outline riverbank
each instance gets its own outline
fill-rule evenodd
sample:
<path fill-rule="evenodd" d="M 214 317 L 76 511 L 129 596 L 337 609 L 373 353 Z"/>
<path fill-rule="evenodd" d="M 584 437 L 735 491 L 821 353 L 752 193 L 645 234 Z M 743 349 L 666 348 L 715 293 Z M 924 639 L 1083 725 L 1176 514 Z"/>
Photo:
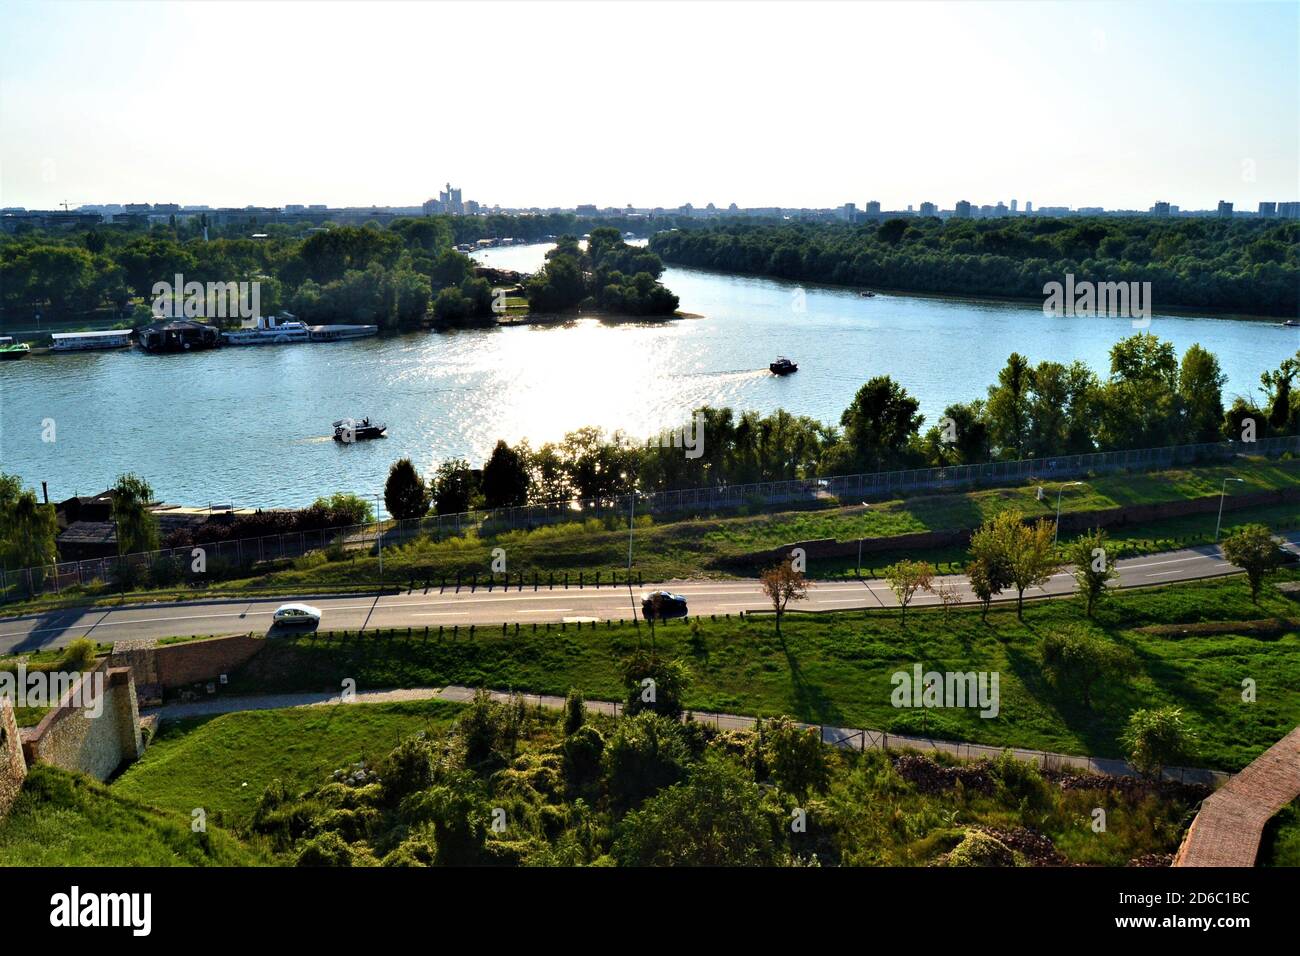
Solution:
<path fill-rule="evenodd" d="M 872 293 L 863 297 L 865 302 L 882 294 L 886 299 L 901 298 L 957 304 L 1031 306 L 1041 310 L 1046 297 L 1024 297 L 928 292 L 881 284 L 863 285 L 807 281 L 763 274 L 710 269 L 664 258 L 665 265 L 684 272 L 740 279 L 760 279 L 791 288 L 816 289 L 837 292 Z M 1166 307 L 1151 311 L 1152 320 L 1165 316 L 1172 318 L 1206 318 L 1252 322 L 1275 326 L 1283 326 L 1286 319 L 1277 315 L 1245 313 L 1211 308 Z"/>

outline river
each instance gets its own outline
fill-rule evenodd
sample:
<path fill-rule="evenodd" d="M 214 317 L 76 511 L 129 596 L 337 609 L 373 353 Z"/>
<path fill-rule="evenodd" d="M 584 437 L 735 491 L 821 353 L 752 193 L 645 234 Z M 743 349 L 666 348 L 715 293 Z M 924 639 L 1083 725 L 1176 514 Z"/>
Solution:
<path fill-rule="evenodd" d="M 0 468 L 36 487 L 47 480 L 51 500 L 101 491 L 125 470 L 145 476 L 163 500 L 190 505 L 299 506 L 335 489 L 378 495 L 392 460 L 408 455 L 422 471 L 458 454 L 480 463 L 498 438 L 544 443 L 588 423 L 641 436 L 684 422 L 690 410 L 703 403 L 769 412 L 779 407 L 834 423 L 858 387 L 873 375 L 889 373 L 917 397 L 929 423 L 951 402 L 981 397 L 1010 352 L 1019 351 L 1032 361 L 1081 359 L 1104 375 L 1112 343 L 1134 332 L 1127 318 L 1045 318 L 1039 306 L 854 292 L 670 267 L 663 281 L 698 318 L 662 323 L 608 324 L 589 318 L 562 325 L 411 334 L 341 343 L 232 348 L 187 355 L 153 356 L 137 350 L 49 356 L 0 363 Z M 1217 355 L 1229 380 L 1224 395 L 1257 391 L 1260 375 L 1300 348 L 1300 331 L 1261 321 L 1155 314 L 1149 329 L 1182 350 L 1196 341 Z M 332 442 L 330 423 L 341 416 L 365 416 L 389 424 L 389 438 L 351 445 Z M 540 266 L 546 245 L 493 248 L 475 255 L 485 264 L 530 271 Z M 799 373 L 777 379 L 766 365 L 782 353 L 799 363 Z"/>

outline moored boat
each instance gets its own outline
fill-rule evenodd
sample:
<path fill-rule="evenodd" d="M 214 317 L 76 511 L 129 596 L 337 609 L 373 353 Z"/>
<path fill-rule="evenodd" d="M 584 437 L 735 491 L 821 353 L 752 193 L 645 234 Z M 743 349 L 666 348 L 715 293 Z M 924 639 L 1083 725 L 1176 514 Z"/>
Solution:
<path fill-rule="evenodd" d="M 296 320 L 287 312 L 278 317 L 258 317 L 255 325 L 228 332 L 223 332 L 222 336 L 225 344 L 236 345 L 286 344 L 309 341 L 311 337 L 308 326 L 303 322 Z"/>
<path fill-rule="evenodd" d="M 24 358 L 29 355 L 31 350 L 29 345 L 25 343 L 14 343 L 11 339 L 8 343 L 0 344 L 0 360 L 12 360 Z"/>

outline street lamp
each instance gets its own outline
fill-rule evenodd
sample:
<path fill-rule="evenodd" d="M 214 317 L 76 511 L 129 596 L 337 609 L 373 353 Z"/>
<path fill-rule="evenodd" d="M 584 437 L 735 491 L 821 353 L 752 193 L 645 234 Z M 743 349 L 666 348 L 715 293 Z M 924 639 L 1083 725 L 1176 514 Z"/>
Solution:
<path fill-rule="evenodd" d="M 1224 499 L 1226 492 L 1226 484 L 1230 481 L 1235 482 L 1244 483 L 1244 479 L 1232 477 L 1224 478 L 1221 488 L 1221 492 L 1220 503 L 1218 511 L 1218 518 L 1216 522 L 1216 529 L 1214 541 L 1217 543 L 1219 539 Z"/>
<path fill-rule="evenodd" d="M 634 520 L 636 489 L 636 481 L 632 480 L 629 490 L 629 536 L 627 570 L 627 584 L 634 626 L 637 622 L 636 603 L 632 587 L 631 578 L 633 549 Z M 628 477 L 625 472 L 620 475 L 625 481 Z"/>
<path fill-rule="evenodd" d="M 1056 513 L 1056 521 L 1054 529 L 1054 537 L 1053 544 L 1055 548 L 1059 535 L 1059 527 L 1062 497 L 1064 489 L 1067 487 L 1084 485 L 1085 483 L 1081 481 L 1077 481 L 1064 484 L 1058 488 L 1058 503 Z"/>

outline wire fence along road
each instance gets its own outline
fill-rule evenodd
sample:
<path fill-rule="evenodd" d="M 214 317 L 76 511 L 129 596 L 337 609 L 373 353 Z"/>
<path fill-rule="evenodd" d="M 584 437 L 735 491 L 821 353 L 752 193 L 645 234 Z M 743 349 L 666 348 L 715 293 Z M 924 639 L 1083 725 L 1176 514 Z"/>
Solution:
<path fill-rule="evenodd" d="M 190 572 L 198 548 L 202 548 L 207 580 L 218 578 L 224 569 L 246 568 L 258 562 L 300 557 L 310 552 L 342 547 L 371 547 L 381 540 L 385 547 L 420 537 L 439 539 L 473 530 L 488 533 L 631 514 L 631 494 L 599 499 L 563 501 L 214 542 L 150 552 L 85 560 L 0 572 L 0 602 L 56 593 L 71 587 L 148 580 L 153 586 L 185 585 L 199 578 Z M 830 499 L 856 500 L 898 492 L 925 490 L 949 491 L 986 485 L 1012 484 L 1030 479 L 1051 480 L 1127 470 L 1148 470 L 1196 463 L 1227 462 L 1243 456 L 1272 458 L 1300 452 L 1300 436 L 1283 436 L 1251 442 L 1210 443 L 1000 462 L 643 493 L 635 494 L 635 514 L 667 514 Z"/>

